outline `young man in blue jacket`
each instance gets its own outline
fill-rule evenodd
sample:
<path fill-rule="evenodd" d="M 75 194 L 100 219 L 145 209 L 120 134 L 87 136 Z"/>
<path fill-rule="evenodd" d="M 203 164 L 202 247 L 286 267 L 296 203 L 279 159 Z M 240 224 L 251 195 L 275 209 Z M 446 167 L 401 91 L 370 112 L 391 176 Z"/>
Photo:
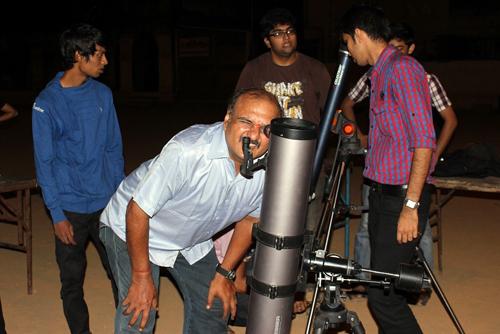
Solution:
<path fill-rule="evenodd" d="M 63 58 L 64 71 L 57 73 L 35 100 L 32 111 L 32 122 L 36 171 L 37 180 L 42 190 L 44 202 L 51 214 L 55 236 L 56 259 L 60 270 L 61 290 L 64 311 L 71 333 L 90 333 L 88 309 L 84 299 L 83 286 L 86 264 L 86 245 L 89 240 L 94 244 L 108 275 L 112 279 L 105 250 L 99 238 L 99 216 L 124 176 L 124 167 L 121 136 L 111 91 L 108 87 L 94 79 L 100 76 L 108 62 L 102 32 L 86 23 L 74 26 L 63 32 L 60 38 L 60 47 Z M 114 296 L 116 305 L 116 286 L 112 280 Z"/>

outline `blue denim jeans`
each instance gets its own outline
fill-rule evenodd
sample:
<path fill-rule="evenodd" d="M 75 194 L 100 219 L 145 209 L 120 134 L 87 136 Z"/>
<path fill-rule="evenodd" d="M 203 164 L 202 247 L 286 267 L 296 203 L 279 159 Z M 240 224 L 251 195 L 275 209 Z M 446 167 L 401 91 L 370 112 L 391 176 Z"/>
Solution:
<path fill-rule="evenodd" d="M 362 213 L 359 227 L 355 237 L 354 256 L 356 262 L 360 264 L 364 268 L 370 268 L 370 244 L 368 228 L 368 220 L 369 216 L 368 212 Z M 432 231 L 428 220 L 419 244 L 426 260 L 431 268 L 433 267 L 433 248 Z M 362 192 L 362 205 L 368 207 L 369 205 L 369 196 L 370 186 L 363 183 Z M 370 274 L 362 273 L 357 276 L 363 279 L 368 279 Z"/>
<path fill-rule="evenodd" d="M 223 318 L 223 310 L 221 301 L 216 298 L 210 310 L 206 309 L 209 285 L 215 274 L 215 269 L 218 262 L 213 248 L 206 256 L 190 266 L 180 252 L 173 267 L 167 269 L 175 281 L 182 295 L 184 303 L 184 323 L 183 334 L 206 333 L 227 333 L 227 319 Z M 117 282 L 119 292 L 120 306 L 127 295 L 131 279 L 131 273 L 130 260 L 126 244 L 107 226 L 102 226 L 100 236 L 107 249 L 112 270 Z M 130 317 L 123 315 L 123 308 L 118 306 L 115 317 L 115 333 L 151 333 L 154 329 L 156 314 L 154 310 L 150 311 L 149 319 L 147 325 L 142 332 L 139 332 L 138 326 L 139 320 L 133 328 L 127 328 Z M 159 278 L 159 267 L 151 262 L 152 275 L 155 286 L 158 292 Z"/>
<path fill-rule="evenodd" d="M 129 328 L 128 324 L 130 320 L 130 316 L 123 315 L 125 309 L 122 304 L 127 295 L 131 282 L 131 266 L 126 243 L 122 240 L 107 226 L 101 226 L 99 235 L 106 248 L 111 269 L 117 285 L 119 301 L 116 311 L 114 324 L 116 334 L 129 333 L 139 333 L 140 318 L 133 327 Z M 153 308 L 150 312 L 148 322 L 141 333 L 153 333 L 156 317 L 156 312 Z M 151 262 L 152 277 L 156 289 L 158 292 L 159 280 L 159 267 Z"/>

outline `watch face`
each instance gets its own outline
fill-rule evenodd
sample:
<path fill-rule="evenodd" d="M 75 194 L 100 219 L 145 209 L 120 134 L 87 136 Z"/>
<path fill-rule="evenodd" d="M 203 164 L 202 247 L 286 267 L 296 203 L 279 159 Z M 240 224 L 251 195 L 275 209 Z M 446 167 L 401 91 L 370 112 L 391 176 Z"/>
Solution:
<path fill-rule="evenodd" d="M 404 205 L 412 209 L 414 209 L 418 207 L 419 205 L 419 203 L 411 200 L 410 199 L 406 199 L 404 203 Z"/>

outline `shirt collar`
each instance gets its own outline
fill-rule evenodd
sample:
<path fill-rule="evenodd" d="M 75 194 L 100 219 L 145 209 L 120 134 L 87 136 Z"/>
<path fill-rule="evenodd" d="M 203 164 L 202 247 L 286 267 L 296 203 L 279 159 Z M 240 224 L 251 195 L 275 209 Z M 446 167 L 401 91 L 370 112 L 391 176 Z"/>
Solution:
<path fill-rule="evenodd" d="M 370 72 L 370 76 L 373 72 L 379 73 L 382 68 L 387 62 L 390 57 L 396 52 L 400 52 L 397 49 L 390 45 L 387 45 L 383 50 L 376 62 L 372 67 Z"/>
<path fill-rule="evenodd" d="M 229 152 L 225 136 L 224 126 L 222 122 L 216 128 L 214 133 L 213 138 L 209 146 L 207 157 L 210 159 L 229 158 Z"/>

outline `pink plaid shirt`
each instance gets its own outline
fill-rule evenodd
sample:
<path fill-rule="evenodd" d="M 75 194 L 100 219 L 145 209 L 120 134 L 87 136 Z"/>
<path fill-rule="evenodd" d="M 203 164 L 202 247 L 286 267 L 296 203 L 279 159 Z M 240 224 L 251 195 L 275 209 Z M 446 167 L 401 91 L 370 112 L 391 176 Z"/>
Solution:
<path fill-rule="evenodd" d="M 384 50 L 370 72 L 371 89 L 370 96 L 370 126 L 368 142 L 368 150 L 365 162 L 364 177 L 383 184 L 403 185 L 408 183 L 413 156 L 414 148 L 426 148 L 435 149 L 436 145 L 435 131 L 433 126 L 429 90 L 429 86 L 424 69 L 414 58 L 402 55 L 394 48 L 388 45 Z M 429 176 L 432 171 L 434 166 L 430 167 Z"/>

